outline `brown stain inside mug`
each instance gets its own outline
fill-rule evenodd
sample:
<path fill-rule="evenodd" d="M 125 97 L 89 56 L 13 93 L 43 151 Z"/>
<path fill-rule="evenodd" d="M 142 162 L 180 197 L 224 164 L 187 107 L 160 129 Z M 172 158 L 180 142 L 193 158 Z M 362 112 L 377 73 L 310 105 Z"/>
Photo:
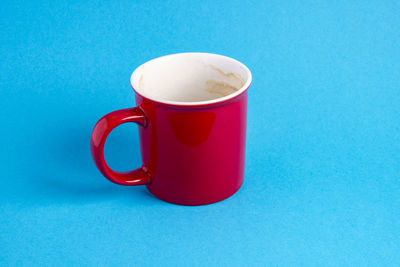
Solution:
<path fill-rule="evenodd" d="M 215 95 L 219 97 L 225 96 L 233 93 L 237 91 L 239 89 L 227 83 L 213 80 L 207 80 L 206 83 L 206 91 L 213 95 Z"/>
<path fill-rule="evenodd" d="M 242 77 L 237 74 L 232 72 L 226 73 L 219 68 L 213 65 L 209 65 L 213 70 L 217 72 L 222 76 L 228 79 L 236 82 L 240 84 L 240 86 L 242 86 L 244 85 L 244 81 Z"/>
<path fill-rule="evenodd" d="M 209 80 L 206 81 L 206 91 L 213 95 L 217 96 L 218 97 L 222 97 L 233 93 L 239 90 L 239 88 L 243 86 L 244 85 L 244 81 L 241 76 L 235 73 L 231 72 L 226 73 L 219 68 L 215 66 L 210 64 L 209 67 L 215 71 L 221 76 L 225 78 L 227 80 L 239 86 L 235 86 L 229 83 L 223 81 Z"/>
<path fill-rule="evenodd" d="M 139 87 L 143 89 L 144 87 L 143 79 L 144 73 L 144 67 L 146 66 L 142 66 L 142 73 L 140 74 L 139 83 Z"/>

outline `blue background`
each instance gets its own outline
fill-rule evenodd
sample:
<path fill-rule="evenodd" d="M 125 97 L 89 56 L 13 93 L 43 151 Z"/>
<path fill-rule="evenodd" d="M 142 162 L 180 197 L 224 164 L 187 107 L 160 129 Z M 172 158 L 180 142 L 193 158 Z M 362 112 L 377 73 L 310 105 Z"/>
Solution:
<path fill-rule="evenodd" d="M 250 1 L 14 1 L 0 4 L 0 124 L 0 265 L 5 266 L 112 266 L 399 266 L 400 259 L 400 5 L 398 1 Z M 253 83 L 249 91 L 248 128 L 245 183 L 240 191 L 228 200 L 208 206 L 190 207 L 172 205 L 152 197 L 144 187 L 123 187 L 111 183 L 101 176 L 93 164 L 89 149 L 90 134 L 95 122 L 105 113 L 134 105 L 134 94 L 129 85 L 130 74 L 140 64 L 161 55 L 189 51 L 213 52 L 235 58 L 246 64 L 253 73 Z M 106 148 L 106 160 L 116 170 L 128 170 L 140 164 L 136 125 L 122 125 L 110 135 Z"/>

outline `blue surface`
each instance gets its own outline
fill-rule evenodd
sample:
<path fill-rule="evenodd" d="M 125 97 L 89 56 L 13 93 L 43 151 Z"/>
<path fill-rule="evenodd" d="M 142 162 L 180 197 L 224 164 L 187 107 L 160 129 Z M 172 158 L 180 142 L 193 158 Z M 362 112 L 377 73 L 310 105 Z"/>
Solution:
<path fill-rule="evenodd" d="M 48 1 L 14 1 L 0 4 L 0 124 L 0 266 L 313 266 L 400 266 L 400 5 L 398 1 L 338 1 L 334 4 L 311 1 L 220 1 L 135 1 L 80 1 Z M 105 113 L 134 105 L 134 95 L 129 84 L 130 74 L 138 65 L 158 56 L 185 51 L 211 52 L 231 56 L 245 63 L 252 71 L 254 80 L 249 92 L 247 155 L 245 184 L 238 193 L 226 201 L 203 207 L 184 207 L 165 203 L 151 196 L 144 187 L 124 187 L 112 184 L 101 176 L 93 164 L 89 149 L 90 134 L 95 122 Z M 137 129 L 135 125 L 124 125 L 115 130 L 107 141 L 106 154 L 109 165 L 118 170 L 128 170 L 140 164 Z"/>

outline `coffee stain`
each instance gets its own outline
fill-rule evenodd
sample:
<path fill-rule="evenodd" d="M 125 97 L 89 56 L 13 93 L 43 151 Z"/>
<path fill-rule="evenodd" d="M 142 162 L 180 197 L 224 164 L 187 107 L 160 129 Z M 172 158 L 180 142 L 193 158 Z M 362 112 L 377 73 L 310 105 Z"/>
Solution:
<path fill-rule="evenodd" d="M 139 84 L 139 87 L 143 89 L 144 87 L 143 81 L 144 71 L 144 66 L 142 66 L 142 72 L 141 72 L 138 84 Z"/>
<path fill-rule="evenodd" d="M 206 91 L 214 95 L 217 95 L 218 97 L 222 97 L 233 93 L 237 91 L 239 89 L 227 83 L 213 80 L 207 80 L 205 84 L 206 84 Z"/>
<path fill-rule="evenodd" d="M 244 81 L 242 77 L 239 75 L 235 73 L 231 72 L 227 73 L 223 71 L 219 68 L 211 64 L 209 64 L 209 67 L 213 69 L 213 70 L 217 72 L 222 76 L 228 79 L 233 80 L 237 82 L 242 86 L 244 85 Z"/>

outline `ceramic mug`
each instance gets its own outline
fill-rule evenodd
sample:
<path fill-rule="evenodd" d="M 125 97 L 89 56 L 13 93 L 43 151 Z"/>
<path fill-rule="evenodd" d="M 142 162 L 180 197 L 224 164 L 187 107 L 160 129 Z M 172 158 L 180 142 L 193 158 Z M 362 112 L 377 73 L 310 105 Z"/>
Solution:
<path fill-rule="evenodd" d="M 136 107 L 114 111 L 101 118 L 94 127 L 91 138 L 91 152 L 95 163 L 102 174 L 112 182 L 122 185 L 145 185 L 152 194 L 167 202 L 184 205 L 200 205 L 214 203 L 230 197 L 242 186 L 244 176 L 246 127 L 247 90 L 251 82 L 251 73 L 245 65 L 231 58 L 215 54 L 205 53 L 179 53 L 154 59 L 138 67 L 131 76 L 131 85 L 136 94 Z M 138 124 L 142 166 L 129 172 L 118 172 L 109 168 L 104 157 L 104 147 L 108 134 L 119 124 L 133 122 Z"/>

